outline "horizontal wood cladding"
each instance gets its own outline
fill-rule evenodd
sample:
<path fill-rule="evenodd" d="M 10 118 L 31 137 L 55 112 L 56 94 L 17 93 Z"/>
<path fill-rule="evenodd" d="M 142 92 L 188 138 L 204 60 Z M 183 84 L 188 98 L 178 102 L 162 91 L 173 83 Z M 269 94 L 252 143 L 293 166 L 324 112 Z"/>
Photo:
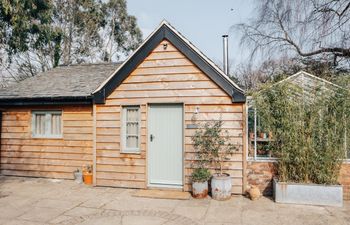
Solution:
<path fill-rule="evenodd" d="M 88 106 L 82 107 L 78 106 L 50 107 L 16 107 L 7 109 L 3 112 L 2 125 L 0 164 L 1 173 L 5 175 L 27 176 L 40 177 L 69 179 L 73 178 L 73 171 L 85 164 L 92 164 L 92 107 Z M 31 129 L 31 110 L 62 110 L 63 135 L 62 138 L 32 138 Z"/>
<path fill-rule="evenodd" d="M 163 42 L 157 47 L 153 51 L 123 82 L 106 100 L 105 105 L 97 105 L 96 112 L 96 125 L 97 185 L 137 188 L 147 188 L 147 105 L 151 103 L 184 103 L 184 109 L 185 137 L 184 172 L 184 191 L 192 190 L 189 178 L 195 158 L 195 151 L 192 145 L 191 138 L 195 131 L 194 129 L 187 129 L 186 126 L 195 122 L 204 122 L 221 118 L 224 122 L 223 128 L 227 129 L 232 142 L 238 146 L 238 150 L 225 164 L 224 168 L 233 178 L 232 192 L 238 194 L 242 193 L 243 177 L 242 179 L 243 161 L 242 147 L 243 143 L 243 104 L 232 103 L 232 98 L 228 95 L 206 75 L 170 43 L 166 41 L 168 45 L 167 50 L 163 49 Z M 120 152 L 121 110 L 124 105 L 141 105 L 141 154 L 124 154 Z M 199 112 L 194 118 L 194 112 L 198 108 Z"/>

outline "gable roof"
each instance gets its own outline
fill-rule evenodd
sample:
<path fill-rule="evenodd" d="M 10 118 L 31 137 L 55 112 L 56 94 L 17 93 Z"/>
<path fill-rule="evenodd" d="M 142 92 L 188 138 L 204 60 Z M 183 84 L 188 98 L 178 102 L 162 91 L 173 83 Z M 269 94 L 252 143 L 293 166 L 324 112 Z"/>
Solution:
<path fill-rule="evenodd" d="M 236 84 L 214 63 L 201 52 L 181 34 L 167 22 L 163 21 L 156 30 L 149 35 L 149 36 L 123 64 L 108 64 L 104 63 L 98 64 L 84 64 L 65 66 L 61 66 L 26 79 L 12 86 L 6 88 L 0 89 L 0 105 L 49 105 L 72 104 L 81 104 L 104 103 L 106 98 L 110 95 L 137 66 L 142 63 L 147 56 L 165 39 L 169 41 L 183 54 L 214 82 L 232 98 L 232 102 L 245 102 L 245 97 L 242 89 Z"/>
<path fill-rule="evenodd" d="M 273 84 L 266 88 L 259 90 L 258 93 L 260 93 L 266 90 L 272 89 L 278 85 L 283 84 L 291 84 L 298 88 L 296 89 L 293 88 L 289 90 L 289 94 L 294 97 L 296 101 L 300 101 L 311 102 L 319 95 L 325 96 L 331 94 L 333 94 L 341 89 L 345 89 L 338 85 L 328 81 L 322 78 L 320 78 L 312 74 L 308 73 L 304 71 L 299 71 L 299 72 Z M 252 96 L 247 97 L 249 101 L 253 100 Z"/>
<path fill-rule="evenodd" d="M 1 89 L 0 90 L 0 105 L 12 105 L 53 104 L 75 103 L 76 104 L 92 104 L 92 98 L 91 93 L 121 65 L 120 63 L 102 63 L 100 64 L 83 64 L 67 66 L 60 66 L 51 70 L 41 73 L 33 77 L 28 78 L 14 85 Z"/>
<path fill-rule="evenodd" d="M 301 84 L 301 82 L 308 83 L 321 83 L 327 86 L 329 86 L 337 88 L 343 88 L 333 83 L 309 73 L 302 70 L 292 75 L 276 83 L 276 84 L 286 82 L 290 82 L 297 83 Z"/>
<path fill-rule="evenodd" d="M 172 43 L 176 48 L 196 65 L 200 69 L 207 75 L 232 98 L 232 102 L 245 102 L 245 97 L 242 89 L 229 78 L 220 68 L 201 52 L 189 41 L 166 21 L 163 21 L 156 30 L 152 32 L 149 36 L 120 67 L 93 92 L 94 103 L 104 103 L 106 98 L 113 92 L 150 53 L 154 48 L 160 44 L 162 40 L 166 39 Z"/>

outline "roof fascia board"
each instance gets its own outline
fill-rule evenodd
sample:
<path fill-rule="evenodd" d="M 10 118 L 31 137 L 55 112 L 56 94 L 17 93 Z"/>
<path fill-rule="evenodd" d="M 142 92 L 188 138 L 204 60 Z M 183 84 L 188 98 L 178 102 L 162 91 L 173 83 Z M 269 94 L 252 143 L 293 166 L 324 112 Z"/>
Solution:
<path fill-rule="evenodd" d="M 232 102 L 245 102 L 245 97 L 243 93 L 234 86 L 214 68 L 204 59 L 192 48 L 185 42 L 175 33 L 167 27 L 165 30 L 165 38 L 171 42 L 176 47 L 188 58 L 207 75 L 218 85 L 230 96 L 232 96 Z"/>
<path fill-rule="evenodd" d="M 71 104 L 78 105 L 91 105 L 92 101 L 91 97 L 64 97 L 60 98 L 28 98 L 8 99 L 1 99 L 0 102 L 0 106 L 29 106 L 48 105 L 73 105 Z"/>
<path fill-rule="evenodd" d="M 94 103 L 99 104 L 104 104 L 106 97 L 110 95 L 123 81 L 150 53 L 164 38 L 164 29 L 158 29 L 152 36 L 152 37 L 147 40 L 147 44 L 144 45 L 139 49 L 129 58 L 125 64 L 124 64 L 113 74 L 105 85 L 96 92 L 93 93 L 93 97 Z"/>
<path fill-rule="evenodd" d="M 236 83 L 231 80 L 229 76 L 224 73 L 217 65 L 204 54 L 195 46 L 171 25 L 165 21 L 164 23 L 166 24 L 169 29 L 170 29 L 180 38 L 191 48 L 201 57 L 210 65 L 222 76 L 230 83 L 243 93 L 244 92 Z"/>
<path fill-rule="evenodd" d="M 245 97 L 241 90 L 239 89 L 230 81 L 225 77 L 204 58 L 176 32 L 164 21 L 159 28 L 148 38 L 146 40 L 122 66 L 93 93 L 93 102 L 96 104 L 104 104 L 106 97 L 110 95 L 129 75 L 152 51 L 162 40 L 167 39 L 178 49 L 207 75 L 230 96 L 232 97 L 232 102 L 245 102 Z"/>

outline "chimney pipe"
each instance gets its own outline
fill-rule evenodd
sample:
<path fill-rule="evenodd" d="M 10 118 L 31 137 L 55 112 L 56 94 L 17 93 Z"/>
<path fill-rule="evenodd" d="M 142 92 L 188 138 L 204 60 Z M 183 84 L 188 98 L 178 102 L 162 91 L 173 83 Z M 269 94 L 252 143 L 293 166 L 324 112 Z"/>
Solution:
<path fill-rule="evenodd" d="M 223 69 L 225 74 L 228 75 L 229 75 L 228 57 L 228 35 L 222 35 L 223 39 Z"/>

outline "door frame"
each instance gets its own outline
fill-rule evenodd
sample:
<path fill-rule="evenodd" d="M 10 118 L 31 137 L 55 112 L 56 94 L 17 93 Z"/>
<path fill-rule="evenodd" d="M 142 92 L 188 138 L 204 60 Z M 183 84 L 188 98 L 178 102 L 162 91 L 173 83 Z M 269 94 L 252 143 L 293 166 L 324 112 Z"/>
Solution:
<path fill-rule="evenodd" d="M 180 190 L 184 191 L 185 189 L 185 136 L 185 103 L 183 102 L 148 102 L 146 105 L 146 162 L 145 175 L 146 173 L 145 185 L 146 189 L 171 189 Z M 181 105 L 182 109 L 182 162 L 182 186 L 166 185 L 154 185 L 150 184 L 149 173 L 150 166 L 149 153 L 150 148 L 149 143 L 149 127 L 150 121 L 149 117 L 150 113 L 150 109 L 151 105 Z"/>

